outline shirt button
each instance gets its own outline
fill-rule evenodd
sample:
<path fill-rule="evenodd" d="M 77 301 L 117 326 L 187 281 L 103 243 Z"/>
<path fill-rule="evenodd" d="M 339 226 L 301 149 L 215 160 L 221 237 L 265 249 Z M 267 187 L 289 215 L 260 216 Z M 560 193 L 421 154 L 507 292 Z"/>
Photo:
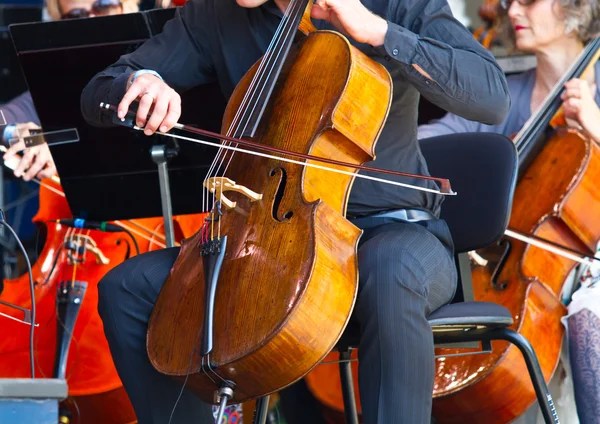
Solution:
<path fill-rule="evenodd" d="M 391 58 L 389 55 L 385 55 L 384 58 L 384 59 L 388 61 L 392 59 Z"/>
<path fill-rule="evenodd" d="M 394 56 L 398 55 L 399 51 L 398 49 L 393 49 L 392 53 Z"/>

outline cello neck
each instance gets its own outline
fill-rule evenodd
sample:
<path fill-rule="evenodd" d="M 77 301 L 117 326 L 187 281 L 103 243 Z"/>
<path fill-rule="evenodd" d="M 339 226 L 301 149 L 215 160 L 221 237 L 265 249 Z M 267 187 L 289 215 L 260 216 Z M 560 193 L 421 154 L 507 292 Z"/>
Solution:
<path fill-rule="evenodd" d="M 229 132 L 238 138 L 253 138 L 271 94 L 272 93 L 303 17 L 306 11 L 310 12 L 312 4 L 309 0 L 291 0 L 282 20 L 260 64 L 244 102 L 240 106 L 236 119 L 232 122 L 232 127 Z M 304 31 L 309 30 L 305 22 L 301 29 Z"/>
<path fill-rule="evenodd" d="M 519 155 L 519 174 L 521 175 L 527 168 L 543 146 L 544 141 L 542 136 L 557 113 L 561 109 L 562 101 L 560 97 L 564 89 L 565 83 L 574 78 L 580 78 L 592 68 L 600 55 L 600 37 L 596 37 L 589 42 L 573 64 L 554 86 L 534 115 L 533 114 L 523 127 L 515 137 L 514 141 Z"/>

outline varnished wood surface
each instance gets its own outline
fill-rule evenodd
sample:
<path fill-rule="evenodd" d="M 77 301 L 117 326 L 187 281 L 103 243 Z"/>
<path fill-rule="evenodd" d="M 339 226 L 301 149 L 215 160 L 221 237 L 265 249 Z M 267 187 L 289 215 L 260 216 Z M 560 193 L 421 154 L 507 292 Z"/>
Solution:
<path fill-rule="evenodd" d="M 361 232 L 344 218 L 347 197 L 353 177 L 306 169 L 301 166 L 237 153 L 233 159 L 226 177 L 262 195 L 262 200 L 252 203 L 238 193 L 227 193 L 238 205 L 221 217 L 221 234 L 228 236 L 228 245 L 216 295 L 214 335 L 214 348 L 210 358 L 220 378 L 235 381 L 234 402 L 240 402 L 276 391 L 301 378 L 329 352 L 343 331 L 353 307 L 357 288 L 356 246 Z M 318 32 L 310 35 L 293 48 L 257 132 L 256 139 L 264 143 L 303 153 L 313 153 L 358 163 L 372 159 L 375 142 L 386 118 L 391 98 L 391 80 L 383 66 L 372 63 L 342 37 L 334 32 Z M 205 305 L 203 267 L 198 248 L 200 233 L 184 243 L 176 263 L 160 294 L 149 325 L 148 352 L 153 365 L 162 373 L 181 377 L 191 371 L 187 385 L 205 401 L 212 402 L 217 385 L 200 372 L 199 343 Z M 223 132 L 227 130 L 256 70 L 256 64 L 237 86 L 225 114 Z M 282 194 L 278 207 L 274 207 L 277 190 Z"/>

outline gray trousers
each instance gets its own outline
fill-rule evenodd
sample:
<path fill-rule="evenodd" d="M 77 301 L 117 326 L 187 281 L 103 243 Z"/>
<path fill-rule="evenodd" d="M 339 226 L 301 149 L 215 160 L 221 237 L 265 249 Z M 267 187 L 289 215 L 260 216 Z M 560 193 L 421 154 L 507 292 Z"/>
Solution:
<path fill-rule="evenodd" d="M 386 423 L 426 424 L 430 422 L 434 369 L 434 355 L 433 340 L 427 317 L 435 309 L 450 301 L 456 288 L 456 273 L 450 235 L 444 220 L 433 220 L 411 223 L 384 218 L 367 224 L 359 246 L 359 294 L 354 314 L 361 327 L 359 358 L 360 394 L 365 424 Z M 177 247 L 139 255 L 114 268 L 99 283 L 99 310 L 116 367 L 135 409 L 140 424 L 168 424 L 172 414 L 172 424 L 207 424 L 213 422 L 211 408 L 201 402 L 191 393 L 184 390 L 174 412 L 173 408 L 181 391 L 181 384 L 157 372 L 149 362 L 146 351 L 147 324 L 157 297 L 178 254 Z M 246 411 L 246 424 L 250 423 L 251 414 Z"/>

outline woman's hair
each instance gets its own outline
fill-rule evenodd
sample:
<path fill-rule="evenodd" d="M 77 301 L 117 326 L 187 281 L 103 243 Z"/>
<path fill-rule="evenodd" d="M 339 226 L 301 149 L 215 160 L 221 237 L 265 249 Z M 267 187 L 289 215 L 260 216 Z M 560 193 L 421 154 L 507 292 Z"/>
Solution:
<path fill-rule="evenodd" d="M 48 14 L 52 20 L 61 20 L 61 15 L 65 12 L 60 10 L 59 0 L 46 0 L 46 6 Z M 123 13 L 135 13 L 139 11 L 139 0 L 122 0 Z"/>
<path fill-rule="evenodd" d="M 572 32 L 585 43 L 596 36 L 600 35 L 600 0 L 552 0 L 560 2 L 564 13 L 565 33 Z M 506 11 L 499 6 L 499 18 L 497 31 L 507 50 L 512 52 L 516 51 L 516 43 L 514 30 L 511 24 Z"/>

